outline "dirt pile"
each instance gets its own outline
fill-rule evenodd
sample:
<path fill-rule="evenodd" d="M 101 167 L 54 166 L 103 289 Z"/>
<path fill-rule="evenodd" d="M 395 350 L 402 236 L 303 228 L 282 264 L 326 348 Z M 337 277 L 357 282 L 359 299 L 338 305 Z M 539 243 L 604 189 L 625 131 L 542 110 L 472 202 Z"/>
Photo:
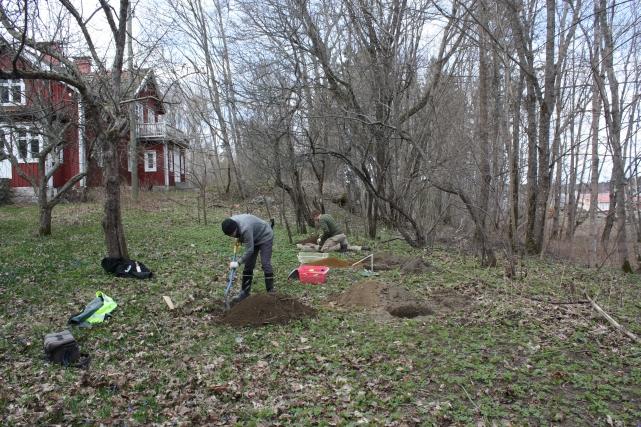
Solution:
<path fill-rule="evenodd" d="M 403 264 L 400 268 L 401 274 L 418 274 L 427 272 L 433 269 L 431 265 L 421 258 L 417 258 L 411 259 Z"/>
<path fill-rule="evenodd" d="M 374 271 L 384 271 L 393 269 L 398 267 L 407 261 L 402 257 L 393 253 L 389 252 L 378 252 L 374 254 Z"/>
<path fill-rule="evenodd" d="M 330 298 L 330 302 L 343 307 L 359 307 L 373 309 L 385 309 L 392 315 L 396 317 L 412 318 L 418 316 L 432 314 L 433 310 L 428 306 L 423 303 L 402 286 L 394 285 L 374 280 L 366 280 L 357 283 L 341 294 Z"/>
<path fill-rule="evenodd" d="M 252 295 L 236 305 L 220 319 L 220 323 L 236 327 L 249 326 L 259 326 L 269 324 L 284 324 L 291 321 L 315 315 L 316 310 L 310 307 L 305 305 L 293 297 L 281 294 L 270 294 L 262 293 Z"/>
<path fill-rule="evenodd" d="M 353 262 L 336 258 L 330 258 L 321 259 L 306 263 L 304 265 L 321 266 L 325 266 L 335 268 L 347 268 L 352 266 Z"/>
<path fill-rule="evenodd" d="M 374 253 L 374 271 L 384 271 L 399 268 L 402 274 L 418 274 L 431 271 L 433 267 L 420 257 L 406 257 L 389 252 Z"/>

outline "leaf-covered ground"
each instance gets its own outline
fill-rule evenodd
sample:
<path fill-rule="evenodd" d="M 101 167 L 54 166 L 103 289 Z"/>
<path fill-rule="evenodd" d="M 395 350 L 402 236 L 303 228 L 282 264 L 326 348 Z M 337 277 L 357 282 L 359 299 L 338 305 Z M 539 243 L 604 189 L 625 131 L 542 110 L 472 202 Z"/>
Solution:
<path fill-rule="evenodd" d="M 195 224 L 189 193 L 178 193 L 165 200 L 165 195 L 145 194 L 143 204 L 126 204 L 125 223 L 131 257 L 142 261 L 157 274 L 151 282 L 114 278 L 104 273 L 100 266 L 105 247 L 100 225 L 101 207 L 98 203 L 63 205 L 54 210 L 53 237 L 36 237 L 37 211 L 36 207 L 0 207 L 0 423 L 11 425 L 58 424 L 91 425 L 95 424 L 324 425 L 638 425 L 641 421 L 641 346 L 616 331 L 584 301 L 586 292 L 631 332 L 641 335 L 641 281 L 638 275 L 625 276 L 613 271 L 591 271 L 567 265 L 528 259 L 519 271 L 519 280 L 504 279 L 502 268 L 480 269 L 474 258 L 442 247 L 419 253 L 397 241 L 385 244 L 371 242 L 376 250 L 391 250 L 404 255 L 423 256 L 434 268 L 422 275 L 401 275 L 398 270 L 383 271 L 377 279 L 404 286 L 436 309 L 433 315 L 398 320 L 384 312 L 338 308 L 327 301 L 363 278 L 356 271 L 333 269 L 325 286 L 314 286 L 285 281 L 288 272 L 297 265 L 296 249 L 288 244 L 284 229 L 277 225 L 273 260 L 279 292 L 289 294 L 319 311 L 316 317 L 284 325 L 237 329 L 217 324 L 226 278 L 226 264 L 232 250 L 231 240 L 221 234 L 218 224 L 228 211 L 210 212 L 211 225 Z M 42 339 L 46 333 L 65 329 L 67 319 L 91 300 L 98 289 L 115 299 L 119 305 L 110 322 L 88 329 L 73 329 L 83 351 L 92 355 L 89 370 L 66 369 L 43 362 Z M 178 308 L 170 312 L 161 295 L 170 296 Z M 253 289 L 264 292 L 260 275 Z"/>

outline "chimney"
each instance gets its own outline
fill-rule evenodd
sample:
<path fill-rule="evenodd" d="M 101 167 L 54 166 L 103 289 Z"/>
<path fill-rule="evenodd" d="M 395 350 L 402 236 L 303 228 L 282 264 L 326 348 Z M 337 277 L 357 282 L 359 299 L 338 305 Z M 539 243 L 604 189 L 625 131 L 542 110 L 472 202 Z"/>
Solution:
<path fill-rule="evenodd" d="M 77 67 L 80 73 L 83 74 L 87 74 L 91 73 L 92 63 L 91 57 L 86 56 L 82 56 L 80 57 L 74 57 L 74 63 Z"/>

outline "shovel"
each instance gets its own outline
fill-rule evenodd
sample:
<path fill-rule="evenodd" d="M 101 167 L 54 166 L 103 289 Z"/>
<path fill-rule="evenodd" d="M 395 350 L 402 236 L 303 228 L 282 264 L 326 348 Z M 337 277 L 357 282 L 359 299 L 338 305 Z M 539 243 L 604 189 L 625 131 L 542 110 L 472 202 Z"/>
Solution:
<path fill-rule="evenodd" d="M 229 294 L 234 282 L 237 268 L 230 268 L 228 276 L 227 285 L 225 289 L 224 296 L 224 310 L 229 311 L 231 307 L 229 299 Z M 236 241 L 233 252 L 232 261 L 237 261 L 237 254 L 240 243 Z"/>

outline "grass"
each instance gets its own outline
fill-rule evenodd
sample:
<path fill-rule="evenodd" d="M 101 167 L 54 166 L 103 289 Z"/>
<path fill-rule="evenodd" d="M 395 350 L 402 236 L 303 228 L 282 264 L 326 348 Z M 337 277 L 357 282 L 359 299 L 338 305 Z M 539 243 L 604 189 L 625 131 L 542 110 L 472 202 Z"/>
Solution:
<path fill-rule="evenodd" d="M 312 286 L 284 282 L 288 272 L 296 266 L 296 248 L 288 244 L 283 227 L 277 226 L 273 260 L 279 289 L 320 310 L 317 317 L 281 326 L 235 329 L 215 323 L 217 305 L 222 297 L 232 242 L 220 232 L 218 223 L 229 211 L 210 211 L 211 225 L 197 224 L 189 207 L 191 193 L 176 193 L 169 202 L 163 194 L 145 194 L 142 204 L 125 203 L 124 218 L 131 257 L 147 264 L 157 275 L 152 281 L 135 281 L 111 277 L 102 271 L 99 260 L 104 256 L 104 239 L 100 228 L 101 206 L 93 203 L 61 206 L 54 211 L 53 237 L 36 237 L 37 211 L 33 206 L 0 207 L 0 419 L 3 424 L 215 424 L 263 425 L 267 424 L 508 425 L 606 425 L 637 425 L 641 420 L 641 347 L 612 329 L 588 304 L 551 304 L 581 300 L 585 291 L 633 333 L 641 335 L 640 281 L 638 275 L 623 275 L 614 270 L 595 271 L 536 259 L 525 259 L 523 279 L 512 281 L 503 278 L 501 269 L 480 269 L 475 258 L 440 247 L 418 252 L 396 241 L 374 247 L 409 255 L 423 255 L 435 268 L 430 273 L 405 277 L 397 271 L 382 272 L 378 279 L 404 285 L 420 298 L 437 303 L 447 296 L 452 303 L 432 316 L 400 320 L 376 312 L 336 310 L 326 304 L 327 297 L 362 279 L 356 272 L 333 270 L 326 285 Z M 120 304 L 112 321 L 92 328 L 73 330 L 83 350 L 93 357 L 88 371 L 51 366 L 43 361 L 41 344 L 44 334 L 65 328 L 67 319 L 87 304 L 100 289 Z M 180 309 L 170 313 L 160 296 L 168 295 Z M 256 292 L 264 291 L 259 277 L 255 286 Z"/>

